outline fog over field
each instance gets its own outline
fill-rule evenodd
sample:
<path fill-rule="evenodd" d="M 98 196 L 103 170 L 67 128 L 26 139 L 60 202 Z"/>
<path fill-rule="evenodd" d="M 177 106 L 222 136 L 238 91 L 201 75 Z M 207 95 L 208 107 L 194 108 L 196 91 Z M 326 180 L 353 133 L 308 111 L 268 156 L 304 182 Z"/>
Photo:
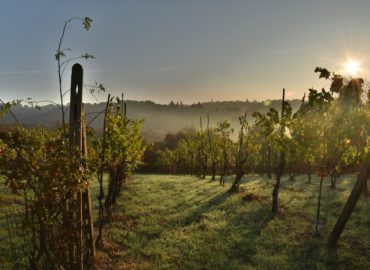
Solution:
<path fill-rule="evenodd" d="M 226 119 L 230 121 L 233 127 L 237 128 L 239 124 L 238 117 L 242 116 L 247 109 L 248 120 L 252 120 L 251 114 L 255 111 L 265 113 L 271 107 L 280 110 L 281 104 L 281 100 L 276 100 L 260 102 L 254 101 L 219 101 L 202 103 L 186 104 L 175 102 L 168 104 L 158 104 L 151 101 L 143 101 L 127 100 L 127 113 L 129 118 L 138 119 L 144 119 L 143 134 L 146 140 L 150 142 L 162 140 L 167 133 L 173 133 L 188 128 L 200 129 L 200 117 L 202 117 L 203 128 L 207 128 L 207 115 L 210 115 L 210 127 L 215 127 L 219 121 Z M 39 125 L 47 127 L 52 127 L 60 125 L 60 109 L 55 105 L 42 106 L 38 109 L 27 106 L 13 108 L 13 110 L 19 120 L 27 126 L 35 126 Z M 87 124 L 97 115 L 99 115 L 90 125 L 99 131 L 101 131 L 103 124 L 103 114 L 99 114 L 105 107 L 105 103 L 97 103 L 93 104 L 87 103 L 85 107 L 87 115 Z M 0 119 L 0 123 L 12 124 L 14 120 L 11 115 L 7 115 L 4 119 Z M 301 103 L 301 100 L 291 100 L 290 104 L 295 111 Z"/>

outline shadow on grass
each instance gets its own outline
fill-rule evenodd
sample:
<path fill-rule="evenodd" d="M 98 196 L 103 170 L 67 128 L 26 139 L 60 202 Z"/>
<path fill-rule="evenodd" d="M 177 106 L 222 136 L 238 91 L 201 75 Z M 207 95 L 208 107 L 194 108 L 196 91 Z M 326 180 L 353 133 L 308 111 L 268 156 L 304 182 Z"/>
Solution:
<path fill-rule="evenodd" d="M 316 211 L 318 198 L 319 186 L 314 184 L 302 183 L 307 186 L 308 190 L 305 190 L 305 193 L 294 195 L 285 203 L 286 207 L 280 208 L 284 211 L 283 221 L 292 223 L 287 225 L 287 229 L 293 232 L 297 230 L 297 233 L 293 233 L 289 235 L 291 241 L 296 243 L 283 253 L 289 254 L 287 264 L 292 269 L 316 269 L 323 267 L 326 269 L 339 269 L 338 257 L 337 250 L 328 248 L 327 245 L 327 237 L 330 230 L 335 219 L 335 213 L 337 210 L 337 205 L 339 198 L 338 190 L 331 190 L 323 188 L 319 226 L 320 237 L 315 236 Z M 292 224 L 297 224 L 299 221 L 301 230 L 298 231 Z"/>
<path fill-rule="evenodd" d="M 215 196 L 204 204 L 199 207 L 194 211 L 184 218 L 183 221 L 184 226 L 188 226 L 192 223 L 198 222 L 202 219 L 203 215 L 213 208 L 213 207 L 217 207 L 223 203 L 226 199 L 232 195 L 227 191 L 225 191 Z"/>
<path fill-rule="evenodd" d="M 249 265 L 254 263 L 253 258 L 256 255 L 257 249 L 256 247 L 262 231 L 269 223 L 273 218 L 273 216 L 268 206 L 262 206 L 264 207 L 259 207 L 253 211 L 244 214 L 241 219 L 239 215 L 230 220 L 229 224 L 225 228 L 225 232 L 227 231 L 237 233 L 241 235 L 240 241 L 235 241 L 233 245 L 230 246 L 229 260 L 235 260 L 243 263 Z"/>
<path fill-rule="evenodd" d="M 339 269 L 338 252 L 337 248 L 335 247 L 330 247 L 329 245 L 328 250 L 328 254 L 326 264 L 327 269 Z"/>

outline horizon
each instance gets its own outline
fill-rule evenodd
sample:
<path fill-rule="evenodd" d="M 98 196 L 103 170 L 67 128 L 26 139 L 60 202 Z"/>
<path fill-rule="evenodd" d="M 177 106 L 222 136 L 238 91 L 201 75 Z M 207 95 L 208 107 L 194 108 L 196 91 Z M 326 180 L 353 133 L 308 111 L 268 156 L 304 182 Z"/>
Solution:
<path fill-rule="evenodd" d="M 144 103 L 148 102 L 153 103 L 156 105 L 167 106 L 169 106 L 172 101 L 176 106 L 178 102 L 180 104 L 182 103 L 183 106 L 190 106 L 198 104 L 225 103 L 231 102 L 254 103 L 263 103 L 267 101 L 271 102 L 275 102 L 283 100 L 278 98 L 276 99 L 252 100 L 215 100 L 201 101 L 197 101 L 190 103 L 185 103 L 181 101 L 181 100 L 170 100 L 170 102 L 166 103 L 161 103 L 151 100 L 128 99 L 125 99 L 126 102 L 133 102 Z M 104 104 L 107 102 L 102 100 L 98 102 L 94 101 L 90 102 L 84 102 L 85 106 L 86 104 L 95 105 Z M 48 106 L 50 105 L 54 106 L 58 106 L 59 104 L 54 103 L 50 102 L 51 103 L 44 103 L 37 105 L 40 107 Z M 24 106 L 33 107 L 26 101 L 28 100 L 21 100 L 23 101 L 19 104 Z M 285 101 L 287 102 L 291 101 L 299 101 L 303 98 L 296 98 L 288 99 L 286 97 Z M 65 102 L 64 104 L 65 106 L 69 104 L 69 102 Z M 8 100 L 4 100 L 5 103 Z"/>

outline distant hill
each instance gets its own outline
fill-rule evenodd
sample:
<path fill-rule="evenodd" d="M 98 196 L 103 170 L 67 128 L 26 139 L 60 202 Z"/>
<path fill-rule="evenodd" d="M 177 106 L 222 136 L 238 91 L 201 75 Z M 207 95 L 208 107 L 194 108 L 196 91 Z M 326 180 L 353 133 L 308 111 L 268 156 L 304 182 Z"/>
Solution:
<path fill-rule="evenodd" d="M 169 105 L 157 104 L 151 101 L 141 101 L 127 100 L 127 112 L 129 118 L 140 119 L 145 119 L 143 134 L 148 142 L 158 141 L 162 140 L 167 133 L 173 133 L 186 128 L 199 128 L 200 117 L 202 117 L 204 128 L 207 124 L 207 116 L 209 113 L 210 119 L 210 126 L 214 127 L 220 120 L 229 119 L 234 127 L 238 127 L 238 118 L 247 109 L 250 120 L 252 112 L 257 111 L 262 113 L 267 111 L 270 106 L 280 111 L 281 105 L 281 100 L 273 100 L 269 102 L 245 101 L 219 101 L 213 102 L 197 103 L 190 105 L 176 104 L 172 102 Z M 56 126 L 61 123 L 60 109 L 55 105 L 42 106 L 40 110 L 27 106 L 22 106 L 14 107 L 13 111 L 19 120 L 26 126 L 40 126 L 51 127 Z M 96 115 L 93 113 L 102 111 L 105 107 L 105 103 L 94 104 L 86 103 L 85 107 L 87 115 L 87 123 Z M 95 128 L 101 131 L 103 120 L 102 114 L 90 125 Z M 289 100 L 294 112 L 300 105 L 302 100 Z M 5 118 L 0 120 L 1 124 L 9 124 L 15 120 L 8 114 Z"/>

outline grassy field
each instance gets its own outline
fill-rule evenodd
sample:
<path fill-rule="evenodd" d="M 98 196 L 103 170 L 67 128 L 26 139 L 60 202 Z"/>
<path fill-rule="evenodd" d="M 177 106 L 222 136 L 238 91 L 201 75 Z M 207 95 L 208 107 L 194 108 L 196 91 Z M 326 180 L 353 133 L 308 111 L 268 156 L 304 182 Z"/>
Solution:
<path fill-rule="evenodd" d="M 114 221 L 106 228 L 104 249 L 99 251 L 97 257 L 96 269 L 326 269 L 370 269 L 370 199 L 361 198 L 335 250 L 329 250 L 326 244 L 328 235 L 348 195 L 355 179 L 352 175 L 339 178 L 337 189 L 333 190 L 324 185 L 319 238 L 314 236 L 315 213 L 317 201 L 318 179 L 314 178 L 312 184 L 308 184 L 305 177 L 298 177 L 294 183 L 284 180 L 280 195 L 281 209 L 279 216 L 274 219 L 270 215 L 271 201 L 271 194 L 273 182 L 258 176 L 248 176 L 244 181 L 238 194 L 228 193 L 229 183 L 222 187 L 218 183 L 187 176 L 159 175 L 135 175 L 129 180 L 120 200 L 114 211 Z M 6 189 L 1 188 L 0 223 L 0 269 L 7 269 L 14 258 L 14 248 L 8 244 L 5 213 L 9 212 L 11 205 L 19 205 L 17 198 L 10 195 Z M 98 190 L 94 184 L 94 194 Z"/>
<path fill-rule="evenodd" d="M 272 183 L 263 178 L 250 176 L 244 181 L 240 194 L 231 194 L 227 191 L 229 185 L 221 186 L 217 183 L 186 176 L 158 175 L 137 175 L 130 180 L 115 212 L 115 221 L 109 226 L 107 234 L 108 240 L 105 252 L 99 252 L 99 261 L 101 269 L 290 269 L 370 269 L 370 200 L 361 198 L 336 250 L 328 250 L 326 243 L 328 235 L 349 193 L 355 177 L 348 176 L 340 178 L 337 189 L 333 190 L 324 186 L 320 228 L 321 237 L 314 237 L 315 212 L 317 201 L 318 178 L 310 185 L 306 183 L 306 178 L 300 176 L 295 183 L 283 181 L 284 187 L 281 192 L 281 214 L 273 220 L 270 214 Z"/>

